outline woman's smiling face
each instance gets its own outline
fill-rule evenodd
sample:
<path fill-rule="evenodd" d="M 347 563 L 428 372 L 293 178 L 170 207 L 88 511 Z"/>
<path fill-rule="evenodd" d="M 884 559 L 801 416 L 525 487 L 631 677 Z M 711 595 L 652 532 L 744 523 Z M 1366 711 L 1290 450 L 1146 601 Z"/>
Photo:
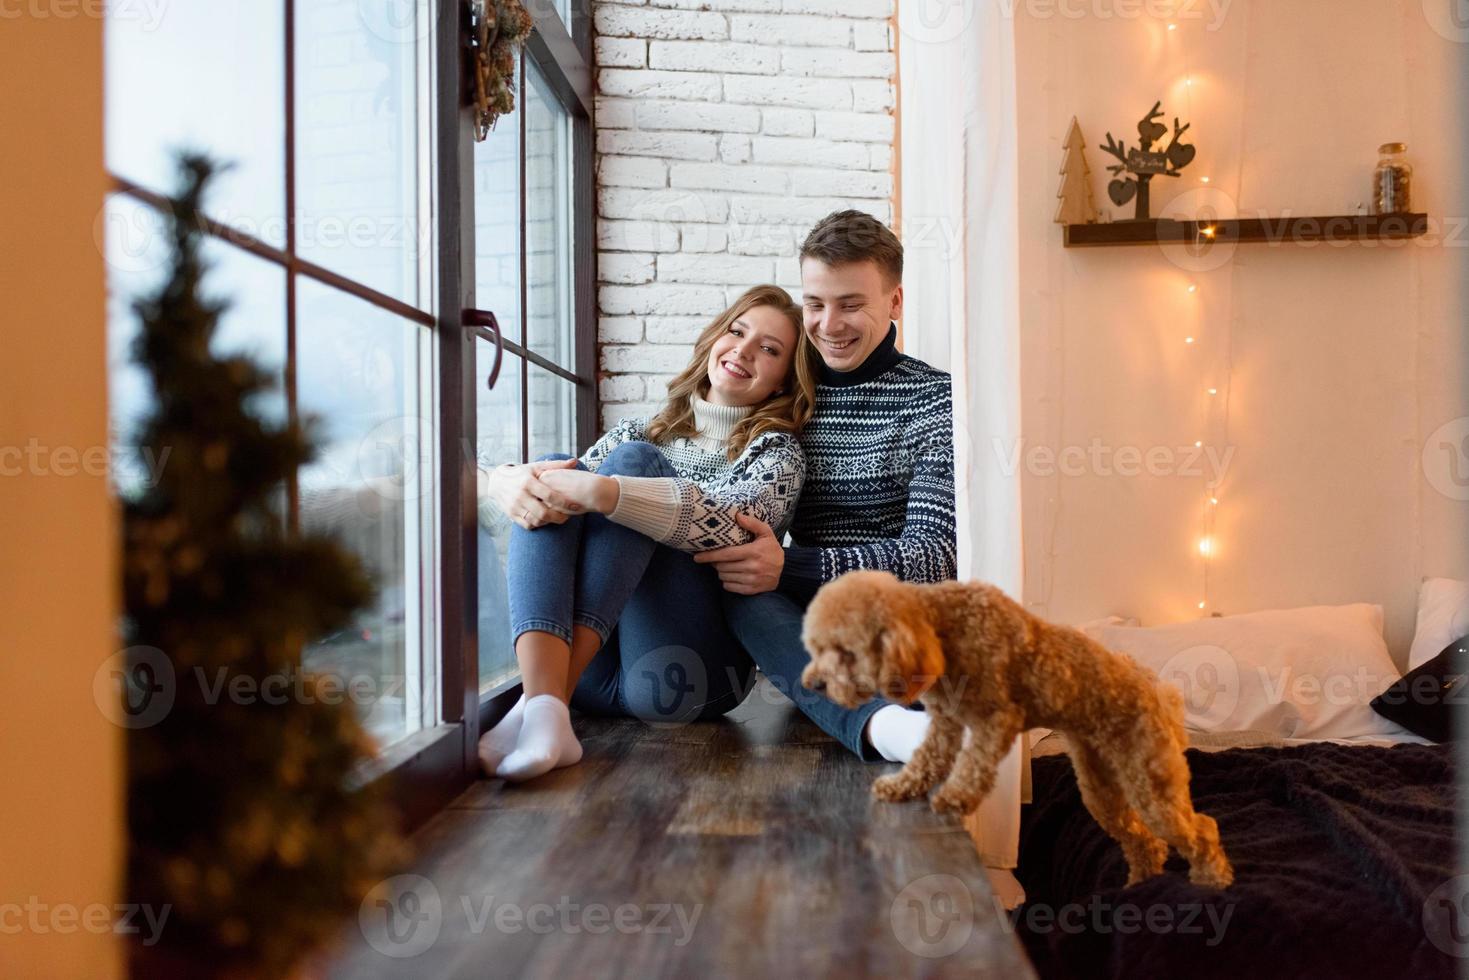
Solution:
<path fill-rule="evenodd" d="M 752 307 L 732 322 L 724 334 L 717 338 L 710 350 L 706 368 L 709 385 L 708 400 L 715 404 L 729 406 L 753 406 L 765 401 L 781 387 L 788 374 L 798 339 L 792 323 L 776 308 L 761 305 Z"/>

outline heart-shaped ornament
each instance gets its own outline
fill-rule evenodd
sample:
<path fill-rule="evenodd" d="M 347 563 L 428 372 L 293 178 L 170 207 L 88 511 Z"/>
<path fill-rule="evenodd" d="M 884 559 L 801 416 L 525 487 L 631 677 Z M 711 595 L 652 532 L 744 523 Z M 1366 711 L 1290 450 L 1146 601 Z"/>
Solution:
<path fill-rule="evenodd" d="M 1128 203 L 1135 195 L 1137 188 L 1136 181 L 1119 179 L 1111 180 L 1108 186 L 1108 195 L 1115 204 L 1120 207 Z"/>
<path fill-rule="evenodd" d="M 1174 143 L 1168 148 L 1167 157 L 1169 162 L 1175 170 L 1180 170 L 1193 160 L 1196 154 L 1196 146 L 1189 144 L 1182 144 Z"/>

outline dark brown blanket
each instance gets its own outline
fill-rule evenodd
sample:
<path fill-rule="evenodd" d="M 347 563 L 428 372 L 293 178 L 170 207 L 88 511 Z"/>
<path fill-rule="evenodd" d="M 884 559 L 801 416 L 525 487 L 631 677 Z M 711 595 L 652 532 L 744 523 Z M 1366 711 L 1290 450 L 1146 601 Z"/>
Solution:
<path fill-rule="evenodd" d="M 1386 748 L 1322 744 L 1188 754 L 1195 805 L 1216 819 L 1237 880 L 1223 893 L 1194 887 L 1187 881 L 1185 863 L 1174 853 L 1164 875 L 1125 889 L 1126 864 L 1117 845 L 1100 830 L 1081 803 L 1070 761 L 1064 756 L 1034 760 L 1034 800 L 1023 816 L 1018 874 L 1029 900 L 1011 917 L 1041 977 L 1337 977 L 1451 977 L 1469 949 L 1469 877 L 1455 879 L 1453 746 L 1404 745 Z"/>

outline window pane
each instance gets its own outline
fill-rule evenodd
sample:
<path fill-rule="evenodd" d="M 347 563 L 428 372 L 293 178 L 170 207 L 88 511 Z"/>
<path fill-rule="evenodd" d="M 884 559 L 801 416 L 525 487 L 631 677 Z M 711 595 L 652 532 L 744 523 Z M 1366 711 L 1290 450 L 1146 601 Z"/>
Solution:
<path fill-rule="evenodd" d="M 479 644 L 479 674 L 481 690 L 487 690 L 516 672 L 516 662 L 511 644 L 505 568 L 510 528 L 509 522 L 498 520 L 488 524 L 481 520 L 478 542 Z M 495 388 L 487 391 L 486 382 L 493 365 L 494 351 L 491 343 L 477 343 L 476 369 L 478 460 L 481 467 L 487 469 L 509 462 L 521 462 L 521 372 L 524 363 L 511 353 L 505 355 Z"/>
<path fill-rule="evenodd" d="M 420 589 L 434 579 L 428 539 L 432 528 L 434 423 L 432 407 L 424 405 L 427 330 L 335 290 L 301 277 L 298 281 L 297 373 L 300 411 L 319 418 L 315 432 L 320 456 L 300 471 L 300 513 L 302 530 L 331 533 L 357 554 L 380 585 L 377 600 L 347 629 L 312 643 L 303 658 L 307 667 L 365 685 L 373 694 L 360 703 L 366 724 L 381 744 L 388 744 L 434 721 L 433 694 L 436 675 L 423 651 L 434 648 L 431 605 L 424 602 Z"/>
<path fill-rule="evenodd" d="M 494 389 L 488 389 L 486 384 L 494 363 L 494 345 L 485 340 L 476 344 L 477 456 L 481 465 L 489 468 L 505 463 L 523 463 L 521 438 L 522 390 L 521 373 L 524 362 L 513 353 L 505 352 Z"/>
<path fill-rule="evenodd" d="M 474 146 L 474 158 L 476 302 L 479 308 L 494 311 L 506 338 L 517 343 L 523 342 L 520 312 L 520 246 L 521 242 L 519 117 L 512 115 L 501 119 L 485 141 Z"/>
<path fill-rule="evenodd" d="M 208 212 L 213 216 L 276 246 L 284 245 L 284 60 L 283 5 L 233 0 L 188 3 L 110 5 L 105 30 L 106 111 L 106 159 L 110 171 L 164 194 L 175 188 L 174 151 L 181 148 L 202 150 L 234 166 L 213 184 Z"/>
<path fill-rule="evenodd" d="M 575 414 L 577 385 L 534 364 L 530 364 L 528 375 L 528 412 L 530 457 L 534 459 L 549 453 L 573 454 L 575 450 Z"/>
<path fill-rule="evenodd" d="M 304 258 L 411 304 L 420 305 L 420 254 L 428 252 L 432 234 L 428 208 L 419 206 L 426 173 L 420 173 L 420 148 L 427 150 L 417 91 L 428 91 L 427 58 L 430 4 L 423 3 L 297 3 L 296 8 L 296 156 L 298 253 Z"/>
<path fill-rule="evenodd" d="M 150 460 L 134 451 L 137 425 L 154 404 L 150 379 L 133 360 L 133 345 L 142 327 L 132 307 L 134 301 L 160 286 L 168 272 L 169 252 L 166 221 L 159 212 L 126 196 L 114 195 L 107 198 L 100 233 L 107 265 L 108 301 L 108 387 L 114 490 L 125 497 L 140 492 L 165 460 Z M 212 348 L 216 354 L 247 353 L 277 378 L 277 388 L 264 394 L 250 408 L 271 421 L 282 424 L 286 416 L 286 396 L 281 384 L 286 357 L 285 282 L 283 270 L 213 238 L 206 238 L 202 255 L 211 268 L 205 279 L 206 295 L 228 299 L 231 304 L 220 320 Z"/>
<path fill-rule="evenodd" d="M 525 227 L 528 347 L 557 364 L 573 368 L 573 314 L 571 290 L 571 241 L 570 194 L 571 178 L 569 117 L 533 64 L 527 63 L 524 107 L 526 132 L 526 223 Z"/>

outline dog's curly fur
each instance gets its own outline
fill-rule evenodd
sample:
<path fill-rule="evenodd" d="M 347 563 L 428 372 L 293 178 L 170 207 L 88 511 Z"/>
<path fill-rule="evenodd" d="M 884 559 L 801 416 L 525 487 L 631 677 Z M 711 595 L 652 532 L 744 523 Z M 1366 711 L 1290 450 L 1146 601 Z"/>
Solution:
<path fill-rule="evenodd" d="M 891 801 L 919 798 L 943 780 L 931 802 L 935 811 L 971 813 L 993 787 L 997 767 L 1019 734 L 1030 728 L 1053 728 L 1065 734 L 1084 803 L 1101 827 L 1120 844 L 1129 866 L 1129 885 L 1162 872 L 1170 843 L 1189 861 L 1191 882 L 1224 888 L 1234 879 L 1213 819 L 1192 809 L 1181 696 L 1131 659 L 1109 651 L 1077 630 L 1040 621 L 992 585 L 956 582 L 922 585 L 901 582 L 887 572 L 861 571 L 845 575 L 821 589 L 806 612 L 802 638 L 812 657 L 801 683 L 850 708 L 880 694 L 901 705 L 921 698 L 932 719 L 926 739 L 901 771 L 874 781 L 874 796 Z M 972 734 L 970 745 L 961 747 L 966 727 Z"/>

